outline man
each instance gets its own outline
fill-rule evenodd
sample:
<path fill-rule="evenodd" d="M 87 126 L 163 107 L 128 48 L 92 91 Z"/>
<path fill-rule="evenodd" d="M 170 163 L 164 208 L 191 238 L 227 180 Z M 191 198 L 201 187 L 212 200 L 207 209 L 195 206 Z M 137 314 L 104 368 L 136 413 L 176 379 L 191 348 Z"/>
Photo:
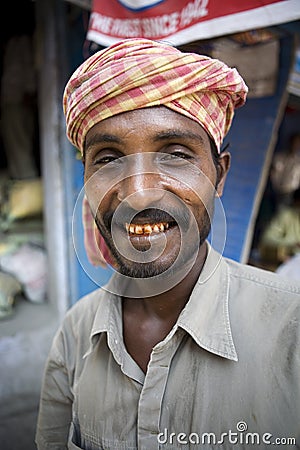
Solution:
<path fill-rule="evenodd" d="M 219 61 L 195 54 L 184 54 L 170 46 L 146 40 L 129 39 L 114 45 L 92 56 L 77 69 L 66 86 L 64 100 L 68 138 L 83 154 L 86 198 L 98 229 L 106 244 L 115 273 L 108 285 L 79 301 L 68 313 L 54 340 L 47 364 L 42 391 L 37 433 L 38 449 L 138 449 L 211 448 L 219 444 L 222 448 L 247 447 L 262 448 L 282 438 L 300 442 L 299 425 L 300 401 L 299 321 L 300 288 L 290 286 L 275 275 L 222 258 L 207 242 L 216 201 L 221 196 L 230 161 L 229 152 L 219 150 L 233 118 L 233 110 L 245 101 L 247 87 L 237 72 Z"/>

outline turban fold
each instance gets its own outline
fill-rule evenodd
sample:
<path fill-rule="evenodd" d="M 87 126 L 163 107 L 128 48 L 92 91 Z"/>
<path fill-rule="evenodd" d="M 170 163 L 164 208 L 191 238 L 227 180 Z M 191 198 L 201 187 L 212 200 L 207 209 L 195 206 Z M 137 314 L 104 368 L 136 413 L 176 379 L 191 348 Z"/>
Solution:
<path fill-rule="evenodd" d="M 85 137 L 90 128 L 105 119 L 124 112 L 147 107 L 163 105 L 199 123 L 213 140 L 219 152 L 224 137 L 229 130 L 234 114 L 234 109 L 244 104 L 248 89 L 244 81 L 235 69 L 230 68 L 221 61 L 205 56 L 192 53 L 183 53 L 173 46 L 145 39 L 127 39 L 96 53 L 83 62 L 73 74 L 65 87 L 63 102 L 67 135 L 73 145 L 83 152 Z M 105 266 L 107 262 L 112 263 L 104 241 L 97 228 L 86 198 L 84 198 L 83 206 L 84 240 L 88 258 L 92 264 Z"/>
<path fill-rule="evenodd" d="M 86 134 L 89 129 L 100 121 L 120 113 L 147 107 L 163 105 L 192 119 L 200 124 L 214 141 L 219 151 L 223 139 L 230 127 L 234 113 L 234 109 L 244 104 L 248 88 L 236 69 L 230 68 L 221 61 L 205 56 L 192 53 L 183 53 L 173 46 L 145 39 L 127 39 L 96 53 L 83 62 L 73 74 L 65 87 L 63 102 L 68 138 L 82 153 Z"/>

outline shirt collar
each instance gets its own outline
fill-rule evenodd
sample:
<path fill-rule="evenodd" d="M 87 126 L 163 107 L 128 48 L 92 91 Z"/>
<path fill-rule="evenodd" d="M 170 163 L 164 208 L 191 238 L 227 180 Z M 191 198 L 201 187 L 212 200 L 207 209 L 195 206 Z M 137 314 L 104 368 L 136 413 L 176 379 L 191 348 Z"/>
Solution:
<path fill-rule="evenodd" d="M 190 298 L 186 306 L 182 312 L 178 320 L 178 326 L 182 327 L 191 335 L 197 344 L 206 350 L 222 357 L 232 360 L 237 361 L 238 357 L 236 351 L 233 340 L 230 323 L 228 302 L 229 300 L 229 271 L 227 263 L 222 256 L 218 253 L 208 244 L 208 253 L 207 258 L 199 278 L 194 288 Z"/>
<path fill-rule="evenodd" d="M 186 330 L 193 338 L 197 344 L 206 350 L 222 357 L 232 360 L 237 361 L 238 359 L 232 336 L 230 323 L 228 302 L 229 294 L 229 278 L 228 267 L 225 260 L 207 242 L 208 248 L 208 252 L 207 257 L 199 278 L 194 288 L 190 298 L 186 306 L 178 318 L 177 326 Z M 118 339 L 122 339 L 122 317 L 121 298 L 117 295 L 111 293 L 110 287 L 115 281 L 113 276 L 107 286 L 103 288 L 104 291 L 101 297 L 99 306 L 96 313 L 90 337 L 90 348 L 84 356 L 87 356 L 93 349 L 98 339 L 98 335 L 102 332 L 108 332 L 113 329 L 114 336 Z"/>
<path fill-rule="evenodd" d="M 122 306 L 121 297 L 113 293 L 114 291 L 113 287 L 115 280 L 115 275 L 113 275 L 107 285 L 99 289 L 99 304 L 97 308 L 90 335 L 90 344 L 89 348 L 83 357 L 88 356 L 93 350 L 98 340 L 100 333 L 104 332 L 109 333 L 112 329 L 119 339 L 122 339 Z"/>

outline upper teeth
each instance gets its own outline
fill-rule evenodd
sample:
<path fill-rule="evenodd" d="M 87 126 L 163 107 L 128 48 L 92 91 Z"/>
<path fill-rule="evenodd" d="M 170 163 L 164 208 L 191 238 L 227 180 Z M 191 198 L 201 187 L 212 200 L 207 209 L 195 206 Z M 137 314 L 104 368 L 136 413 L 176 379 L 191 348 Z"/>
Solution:
<path fill-rule="evenodd" d="M 168 229 L 170 224 L 166 223 L 148 224 L 139 225 L 141 224 L 129 224 L 127 223 L 125 224 L 127 232 L 131 234 L 137 234 L 139 235 L 144 234 L 148 234 L 162 232 Z"/>

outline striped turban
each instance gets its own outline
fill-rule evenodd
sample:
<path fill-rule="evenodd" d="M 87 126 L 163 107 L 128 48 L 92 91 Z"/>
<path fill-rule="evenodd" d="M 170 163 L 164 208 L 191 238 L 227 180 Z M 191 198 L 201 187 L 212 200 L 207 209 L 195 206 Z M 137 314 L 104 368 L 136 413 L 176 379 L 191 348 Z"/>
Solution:
<path fill-rule="evenodd" d="M 147 107 L 163 105 L 199 123 L 213 140 L 219 152 L 224 137 L 229 130 L 234 114 L 234 109 L 244 104 L 248 88 L 236 70 L 228 67 L 221 61 L 193 53 L 183 53 L 173 46 L 145 39 L 127 39 L 96 53 L 87 59 L 72 75 L 65 88 L 63 100 L 67 135 L 72 144 L 82 152 L 87 132 L 96 124 L 105 119 L 121 113 Z M 96 226 L 88 203 L 85 196 L 83 203 L 84 242 L 89 260 L 92 264 L 105 266 L 107 261 L 111 263 L 106 245 Z"/>
<path fill-rule="evenodd" d="M 87 59 L 72 75 L 65 88 L 63 102 L 68 137 L 72 144 L 82 152 L 86 135 L 90 128 L 100 121 L 120 113 L 147 107 L 163 105 L 192 119 L 200 124 L 214 141 L 219 151 L 223 139 L 230 127 L 234 113 L 234 109 L 244 104 L 247 92 L 247 87 L 236 69 L 229 68 L 221 61 L 193 53 L 184 53 L 169 45 L 145 39 L 127 39 L 98 52 Z"/>

